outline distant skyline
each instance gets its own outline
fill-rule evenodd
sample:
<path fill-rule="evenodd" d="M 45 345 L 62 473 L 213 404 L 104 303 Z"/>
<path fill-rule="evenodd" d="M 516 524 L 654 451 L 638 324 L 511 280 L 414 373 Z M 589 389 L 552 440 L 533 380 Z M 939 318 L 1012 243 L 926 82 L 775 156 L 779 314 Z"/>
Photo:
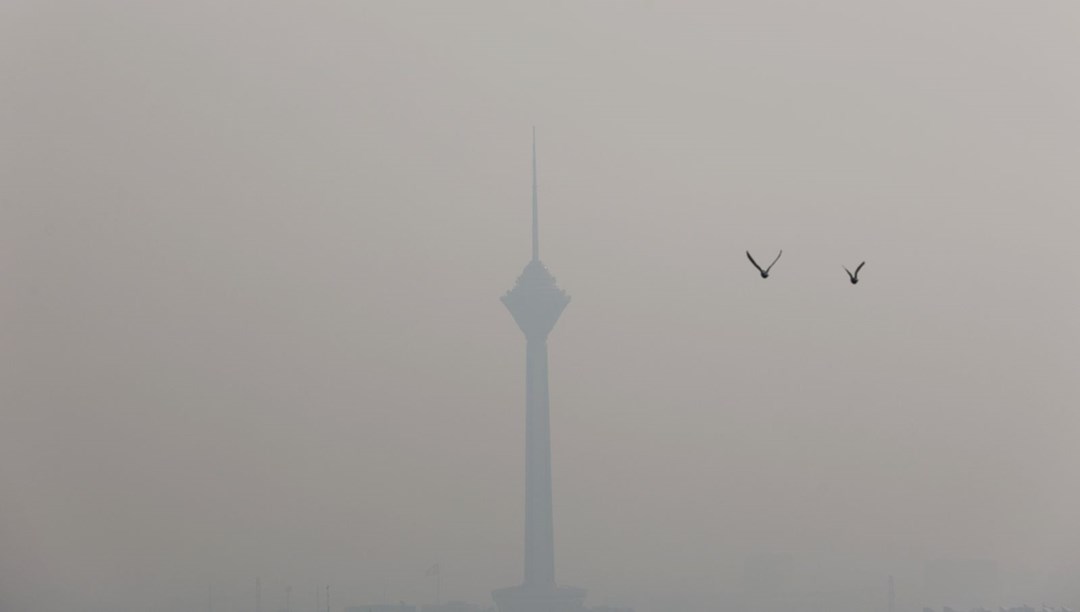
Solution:
<path fill-rule="evenodd" d="M 1080 4 L 988 2 L 658 3 L 455 4 L 230 2 L 132 3 L 10 0 L 0 5 L 0 133 L 0 574 L 0 612 L 178 612 L 205 608 L 210 583 L 217 612 L 252 612 L 258 576 L 266 612 L 279 609 L 290 584 L 296 609 L 310 609 L 320 585 L 332 584 L 333 606 L 432 599 L 428 566 L 441 564 L 443 599 L 490 603 L 491 590 L 521 581 L 523 340 L 497 299 L 530 258 L 531 129 L 539 135 L 543 261 L 574 298 L 548 340 L 558 581 L 589 588 L 588 605 L 632 606 L 637 612 L 697 610 L 744 588 L 747 560 L 777 554 L 792 558 L 794 589 L 857 590 L 884 610 L 888 575 L 895 576 L 896 612 L 921 612 L 925 565 L 937 559 L 996 559 L 1004 602 L 1080 603 L 1078 304 L 1080 95 Z M 770 258 L 782 248 L 785 255 L 764 282 L 744 256 Z M 868 260 L 856 288 L 841 271 Z"/>

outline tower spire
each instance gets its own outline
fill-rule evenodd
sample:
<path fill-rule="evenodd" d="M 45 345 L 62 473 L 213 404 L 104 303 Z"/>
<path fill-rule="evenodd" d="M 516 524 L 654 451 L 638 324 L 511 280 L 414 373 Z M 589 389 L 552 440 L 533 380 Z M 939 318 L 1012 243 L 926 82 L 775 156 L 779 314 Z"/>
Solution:
<path fill-rule="evenodd" d="M 532 135 L 532 239 L 532 261 L 539 261 L 539 241 L 538 218 L 538 203 L 537 180 L 536 149 L 536 137 L 535 126 L 533 126 Z"/>

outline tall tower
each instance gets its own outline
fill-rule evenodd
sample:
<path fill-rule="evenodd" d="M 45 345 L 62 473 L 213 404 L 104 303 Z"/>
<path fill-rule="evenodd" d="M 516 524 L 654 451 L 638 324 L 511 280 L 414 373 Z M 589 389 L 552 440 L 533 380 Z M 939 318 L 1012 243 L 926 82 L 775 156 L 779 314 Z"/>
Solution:
<path fill-rule="evenodd" d="M 558 587 L 555 582 L 548 374 L 547 338 L 570 299 L 556 284 L 555 279 L 539 259 L 538 206 L 536 175 L 535 127 L 533 133 L 532 240 L 532 259 L 525 267 L 514 287 L 501 298 L 526 338 L 526 413 L 524 579 L 521 585 L 493 591 L 493 596 L 500 612 L 566 612 L 582 609 L 586 590 L 574 587 Z"/>

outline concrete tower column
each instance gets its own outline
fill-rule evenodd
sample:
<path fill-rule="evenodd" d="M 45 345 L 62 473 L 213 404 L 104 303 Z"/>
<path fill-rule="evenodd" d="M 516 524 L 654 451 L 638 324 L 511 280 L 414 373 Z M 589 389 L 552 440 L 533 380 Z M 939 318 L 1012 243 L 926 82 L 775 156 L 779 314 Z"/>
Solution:
<path fill-rule="evenodd" d="M 549 410 L 547 364 L 547 338 L 527 338 L 526 357 L 526 497 L 524 584 L 542 587 L 555 587 L 554 562 L 554 545 Z"/>

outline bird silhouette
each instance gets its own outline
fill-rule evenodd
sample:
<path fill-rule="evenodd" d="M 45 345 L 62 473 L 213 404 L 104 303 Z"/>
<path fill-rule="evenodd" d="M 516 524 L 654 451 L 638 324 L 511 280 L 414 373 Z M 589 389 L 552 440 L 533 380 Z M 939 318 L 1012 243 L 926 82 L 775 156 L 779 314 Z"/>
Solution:
<path fill-rule="evenodd" d="M 848 275 L 850 280 L 851 284 L 857 284 L 859 281 L 858 276 L 859 272 L 866 262 L 860 263 L 856 270 L 854 274 L 849 270 L 845 267 L 844 268 Z"/>
<path fill-rule="evenodd" d="M 769 277 L 769 272 L 773 266 L 778 260 L 782 254 L 782 249 L 777 256 L 769 266 L 763 270 L 757 263 L 749 252 L 748 250 L 746 253 L 747 257 L 757 270 L 760 272 L 761 278 L 765 279 Z"/>

